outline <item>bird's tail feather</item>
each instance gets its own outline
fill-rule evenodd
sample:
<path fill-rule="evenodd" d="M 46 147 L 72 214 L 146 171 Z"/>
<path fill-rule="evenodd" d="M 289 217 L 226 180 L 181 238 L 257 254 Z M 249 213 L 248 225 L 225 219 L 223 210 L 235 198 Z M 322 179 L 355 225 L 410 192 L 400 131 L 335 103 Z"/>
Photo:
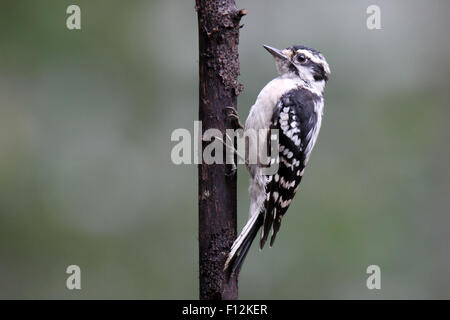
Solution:
<path fill-rule="evenodd" d="M 235 241 L 232 246 L 229 254 L 225 264 L 224 270 L 226 271 L 228 278 L 233 274 L 239 273 L 245 258 L 250 248 L 253 241 L 262 225 L 263 221 L 263 214 L 254 214 L 248 221 L 244 227 L 241 233 Z"/>

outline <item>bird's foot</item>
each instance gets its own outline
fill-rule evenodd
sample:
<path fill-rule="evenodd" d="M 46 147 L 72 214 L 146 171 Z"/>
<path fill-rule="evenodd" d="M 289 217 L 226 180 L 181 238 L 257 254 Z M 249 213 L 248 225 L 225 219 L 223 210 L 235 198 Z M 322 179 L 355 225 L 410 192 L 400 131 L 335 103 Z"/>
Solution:
<path fill-rule="evenodd" d="M 225 111 L 227 112 L 226 118 L 230 120 L 232 123 L 235 130 L 240 129 L 244 129 L 244 128 L 240 122 L 237 110 L 233 107 L 225 107 L 224 110 Z"/>

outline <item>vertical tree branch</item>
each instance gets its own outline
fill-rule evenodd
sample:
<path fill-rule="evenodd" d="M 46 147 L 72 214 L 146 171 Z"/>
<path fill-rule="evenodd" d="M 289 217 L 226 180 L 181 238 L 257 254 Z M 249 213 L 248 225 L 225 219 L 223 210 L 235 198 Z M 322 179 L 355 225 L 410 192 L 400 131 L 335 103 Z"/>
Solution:
<path fill-rule="evenodd" d="M 232 127 L 231 122 L 227 120 L 226 106 L 237 108 L 237 95 L 242 91 L 242 86 L 237 80 L 239 73 L 238 49 L 240 22 L 241 17 L 246 14 L 245 10 L 237 10 L 234 0 L 196 0 L 196 9 L 198 16 L 199 48 L 199 118 L 202 123 L 203 132 L 210 128 L 217 128 L 224 134 L 226 129 Z M 237 279 L 233 278 L 227 282 L 223 270 L 224 262 L 231 246 L 236 236 L 237 221 L 236 216 L 236 174 L 228 174 L 226 164 L 200 164 L 198 173 L 199 229 L 199 253 L 200 299 L 238 299 Z M 203 142 L 202 152 L 205 146 Z"/>

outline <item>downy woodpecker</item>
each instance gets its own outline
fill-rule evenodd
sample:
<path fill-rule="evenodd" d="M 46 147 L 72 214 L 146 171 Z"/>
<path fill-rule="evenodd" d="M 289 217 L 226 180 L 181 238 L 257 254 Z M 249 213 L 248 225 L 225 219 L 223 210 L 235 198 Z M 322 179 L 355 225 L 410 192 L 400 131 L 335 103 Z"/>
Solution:
<path fill-rule="evenodd" d="M 311 152 L 315 144 L 320 130 L 324 103 L 323 93 L 330 71 L 328 64 L 322 54 L 318 51 L 304 46 L 296 45 L 283 50 L 279 50 L 268 46 L 263 46 L 274 57 L 279 75 L 265 86 L 259 94 L 255 103 L 252 107 L 245 123 L 245 130 L 278 129 L 279 141 L 279 165 L 277 173 L 265 176 L 260 165 L 254 164 L 247 164 L 250 175 L 250 217 L 240 234 L 233 244 L 226 261 L 224 269 L 228 275 L 239 272 L 250 247 L 260 228 L 261 234 L 259 246 L 262 250 L 271 230 L 270 247 L 273 244 L 283 218 L 298 188 Z"/>

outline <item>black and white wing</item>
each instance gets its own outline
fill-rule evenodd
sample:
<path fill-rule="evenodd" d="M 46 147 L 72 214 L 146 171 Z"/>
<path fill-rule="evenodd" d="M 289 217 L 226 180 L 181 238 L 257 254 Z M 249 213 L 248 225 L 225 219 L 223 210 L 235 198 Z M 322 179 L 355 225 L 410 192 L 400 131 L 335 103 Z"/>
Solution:
<path fill-rule="evenodd" d="M 279 130 L 279 167 L 277 173 L 271 176 L 267 176 L 266 193 L 266 197 L 263 209 L 264 211 L 264 218 L 260 242 L 260 248 L 262 249 L 268 237 L 270 230 L 272 229 L 270 244 L 272 246 L 280 226 L 283 216 L 286 212 L 299 186 L 307 162 L 311 151 L 314 145 L 320 128 L 323 103 L 322 98 L 306 89 L 298 88 L 288 92 L 281 97 L 273 114 L 271 127 Z"/>

